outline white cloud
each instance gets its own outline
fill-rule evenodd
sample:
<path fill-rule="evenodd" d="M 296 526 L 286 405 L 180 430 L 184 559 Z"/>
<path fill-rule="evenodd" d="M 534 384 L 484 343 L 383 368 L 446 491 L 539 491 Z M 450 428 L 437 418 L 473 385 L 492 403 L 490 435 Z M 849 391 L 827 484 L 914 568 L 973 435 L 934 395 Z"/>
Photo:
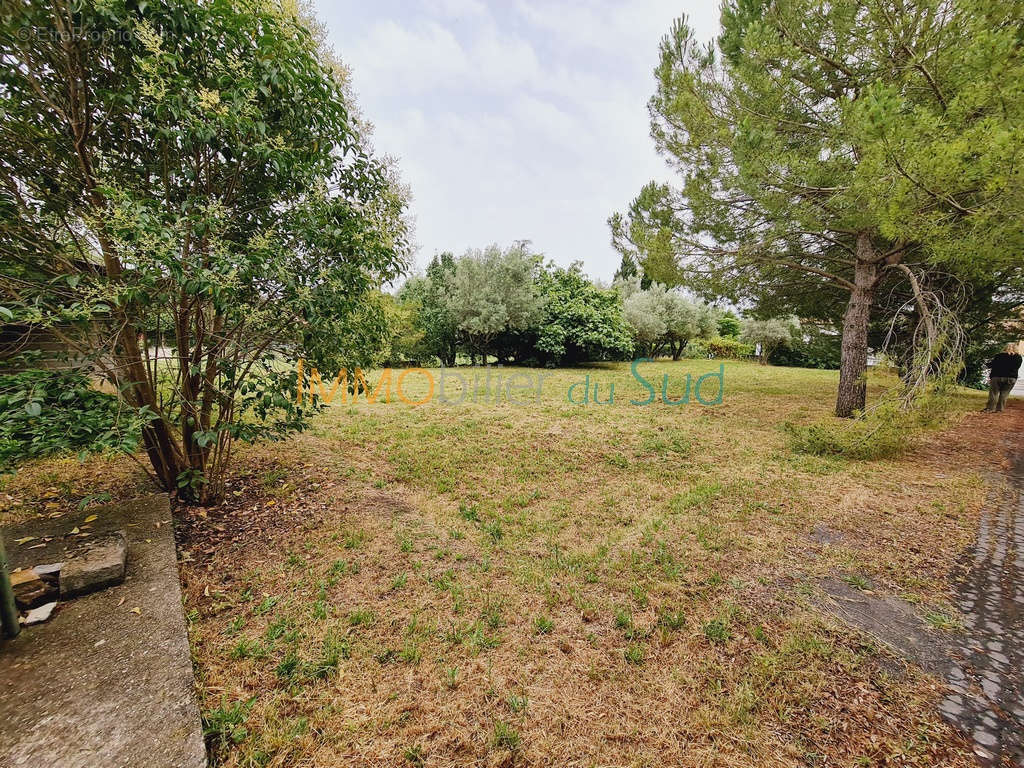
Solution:
<path fill-rule="evenodd" d="M 479 0 L 425 0 L 417 5 L 396 0 L 378 5 L 352 3 L 350 8 L 321 0 L 321 11 L 336 49 L 350 67 L 363 111 L 376 127 L 375 143 L 379 150 L 398 157 L 402 175 L 413 191 L 421 265 L 437 250 L 454 250 L 526 238 L 561 264 L 581 259 L 592 276 L 609 279 L 619 262 L 611 247 L 605 218 L 615 210 L 624 208 L 646 180 L 671 177 L 649 139 L 646 102 L 652 92 L 658 41 L 682 9 L 667 0 L 577 1 L 523 0 L 485 4 Z M 693 21 L 706 38 L 713 34 L 717 9 L 694 2 Z"/>
<path fill-rule="evenodd" d="M 487 6 L 479 0 L 429 0 L 426 4 L 427 8 L 443 16 L 456 18 L 469 17 L 482 17 L 488 14 Z"/>

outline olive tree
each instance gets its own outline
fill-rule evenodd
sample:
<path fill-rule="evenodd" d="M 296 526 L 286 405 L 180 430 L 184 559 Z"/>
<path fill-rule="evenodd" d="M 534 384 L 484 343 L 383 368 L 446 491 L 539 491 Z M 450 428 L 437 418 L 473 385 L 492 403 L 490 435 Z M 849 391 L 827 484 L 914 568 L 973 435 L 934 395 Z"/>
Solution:
<path fill-rule="evenodd" d="M 460 342 L 474 355 L 479 355 L 485 359 L 488 354 L 496 352 L 495 343 L 502 335 L 527 332 L 534 328 L 541 318 L 543 301 L 537 282 L 537 276 L 541 266 L 541 257 L 530 253 L 525 243 L 519 243 L 505 250 L 494 244 L 482 250 L 470 250 L 457 260 L 447 304 L 456 322 Z"/>
<path fill-rule="evenodd" d="M 691 301 L 677 291 L 668 290 L 664 285 L 655 283 L 645 290 L 638 289 L 639 277 L 624 281 L 618 281 L 617 285 L 624 296 L 623 311 L 627 326 L 631 329 L 636 347 L 648 357 L 655 357 L 667 352 L 675 360 L 679 359 L 692 338 L 710 338 L 717 329 L 716 317 L 712 309 L 700 302 Z"/>
<path fill-rule="evenodd" d="M 799 330 L 799 323 L 794 319 L 770 318 L 763 320 L 753 319 L 745 320 L 740 338 L 743 342 L 760 347 L 760 363 L 765 366 L 773 352 L 781 348 L 789 348 L 794 341 Z"/>

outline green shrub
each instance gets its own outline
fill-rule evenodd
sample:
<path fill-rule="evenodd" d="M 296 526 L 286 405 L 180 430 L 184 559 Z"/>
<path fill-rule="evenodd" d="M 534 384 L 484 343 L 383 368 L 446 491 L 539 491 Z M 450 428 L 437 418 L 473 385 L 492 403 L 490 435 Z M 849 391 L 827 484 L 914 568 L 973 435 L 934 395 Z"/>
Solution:
<path fill-rule="evenodd" d="M 517 752 L 521 745 L 521 738 L 519 734 L 510 724 L 500 720 L 494 722 L 494 745 L 500 749 L 505 749 L 511 752 Z"/>
<path fill-rule="evenodd" d="M 643 647 L 635 643 L 629 645 L 624 651 L 624 657 L 627 662 L 637 665 L 642 665 L 645 659 L 645 655 Z"/>
<path fill-rule="evenodd" d="M 104 451 L 134 451 L 138 443 L 138 426 L 132 414 L 121 407 L 115 397 L 95 390 L 85 375 L 74 371 L 27 370 L 23 372 L 0 376 L 0 470 L 13 468 L 20 461 L 54 454 L 77 452 L 81 454 Z"/>
<path fill-rule="evenodd" d="M 685 356 L 689 358 L 702 359 L 710 358 L 739 359 L 752 357 L 754 353 L 754 346 L 742 342 L 734 338 L 715 337 L 705 340 L 696 338 L 688 344 L 685 351 Z"/>
<path fill-rule="evenodd" d="M 723 619 L 715 619 L 705 624 L 703 628 L 703 632 L 707 639 L 716 644 L 725 644 L 731 637 L 731 633 L 727 622 Z"/>

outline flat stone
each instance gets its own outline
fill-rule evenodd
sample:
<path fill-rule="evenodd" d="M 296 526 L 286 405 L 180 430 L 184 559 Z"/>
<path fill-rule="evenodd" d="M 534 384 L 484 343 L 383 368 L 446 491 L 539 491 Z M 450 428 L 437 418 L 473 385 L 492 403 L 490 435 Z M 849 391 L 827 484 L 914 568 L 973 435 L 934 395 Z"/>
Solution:
<path fill-rule="evenodd" d="M 827 578 L 820 583 L 830 600 L 824 607 L 849 624 L 874 637 L 907 660 L 917 664 L 927 671 L 945 678 L 952 666 L 950 642 L 943 634 L 929 631 L 925 623 L 910 603 L 893 595 L 880 595 L 855 589 L 839 579 Z"/>
<path fill-rule="evenodd" d="M 26 616 L 22 619 L 22 623 L 27 626 L 41 623 L 49 619 L 57 605 L 56 600 L 29 611 Z"/>
<path fill-rule="evenodd" d="M 33 569 L 24 569 L 10 573 L 9 577 L 12 588 L 16 588 L 26 583 L 30 583 L 41 580 L 38 574 Z"/>
<path fill-rule="evenodd" d="M 60 572 L 60 597 L 65 600 L 120 584 L 124 580 L 127 555 L 126 534 L 123 530 L 95 537 L 89 541 L 88 548 L 66 562 Z"/>

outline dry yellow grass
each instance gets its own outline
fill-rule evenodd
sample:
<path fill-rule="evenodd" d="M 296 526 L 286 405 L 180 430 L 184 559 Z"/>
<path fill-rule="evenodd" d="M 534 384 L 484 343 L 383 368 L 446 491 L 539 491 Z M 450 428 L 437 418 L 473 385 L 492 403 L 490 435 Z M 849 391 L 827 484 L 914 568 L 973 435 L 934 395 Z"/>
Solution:
<path fill-rule="evenodd" d="M 234 498 L 222 507 L 181 517 L 182 574 L 203 708 L 214 732 L 216 761 L 227 766 L 527 765 L 548 766 L 970 765 L 970 749 L 935 714 L 936 685 L 814 608 L 818 579 L 833 574 L 948 611 L 947 574 L 956 555 L 971 539 L 991 459 L 967 424 L 927 437 L 922 447 L 894 460 L 861 462 L 793 454 L 781 425 L 826 417 L 832 405 L 835 373 L 727 363 L 724 402 L 716 407 L 627 404 L 647 395 L 622 364 L 550 373 L 539 404 L 340 404 L 318 418 L 313 430 L 284 444 L 242 451 Z M 9 506 L 57 490 L 54 503 L 67 503 L 100 484 L 63 463 L 39 464 L 8 482 Z M 616 405 L 574 406 L 565 401 L 568 387 L 588 374 L 604 388 L 616 381 Z M 645 366 L 643 374 L 653 381 L 718 369 L 708 360 Z M 108 462 L 103 479 L 115 495 L 135 488 L 129 464 Z M 418 376 L 405 382 L 410 400 L 426 392 Z M 964 395 L 955 422 L 981 400 Z"/>

